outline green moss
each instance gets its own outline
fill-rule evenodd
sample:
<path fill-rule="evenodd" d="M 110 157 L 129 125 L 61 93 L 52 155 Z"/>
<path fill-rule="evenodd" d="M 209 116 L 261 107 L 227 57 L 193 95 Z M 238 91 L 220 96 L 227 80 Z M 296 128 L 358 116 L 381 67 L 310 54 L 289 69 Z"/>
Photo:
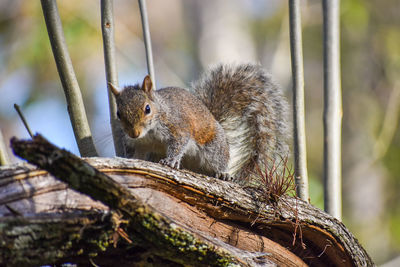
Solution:
<path fill-rule="evenodd" d="M 200 261 L 214 262 L 213 265 L 224 266 L 228 266 L 233 260 L 230 255 L 224 256 L 223 253 L 218 253 L 213 246 L 211 246 L 196 239 L 192 234 L 188 233 L 173 223 L 167 226 L 168 222 L 164 221 L 160 215 L 156 213 L 150 213 L 145 207 L 141 207 L 135 211 L 141 215 L 140 225 L 149 231 L 146 233 L 140 232 L 149 238 L 157 246 L 175 248 L 178 253 L 184 254 L 188 257 L 193 257 L 193 261 L 202 262 Z M 176 258 L 171 251 L 170 253 L 172 258 Z M 154 233 L 159 233 L 162 235 L 156 236 Z"/>

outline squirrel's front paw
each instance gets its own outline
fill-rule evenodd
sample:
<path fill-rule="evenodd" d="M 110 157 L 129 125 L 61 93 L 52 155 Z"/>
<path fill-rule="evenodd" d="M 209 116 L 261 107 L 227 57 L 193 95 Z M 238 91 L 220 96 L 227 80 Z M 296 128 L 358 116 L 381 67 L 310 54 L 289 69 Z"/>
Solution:
<path fill-rule="evenodd" d="M 179 169 L 180 166 L 179 161 L 169 158 L 164 158 L 166 159 L 161 159 L 159 162 L 160 164 L 169 166 L 176 169 Z"/>

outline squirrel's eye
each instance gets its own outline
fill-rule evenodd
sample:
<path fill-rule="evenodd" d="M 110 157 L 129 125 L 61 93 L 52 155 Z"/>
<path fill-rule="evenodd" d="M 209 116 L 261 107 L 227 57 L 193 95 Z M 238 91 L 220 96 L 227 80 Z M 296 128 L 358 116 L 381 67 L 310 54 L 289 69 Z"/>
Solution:
<path fill-rule="evenodd" d="M 120 114 L 118 110 L 116 113 L 118 119 L 120 119 Z"/>
<path fill-rule="evenodd" d="M 151 110 L 149 104 L 147 104 L 145 108 L 145 113 L 148 114 L 152 111 Z"/>

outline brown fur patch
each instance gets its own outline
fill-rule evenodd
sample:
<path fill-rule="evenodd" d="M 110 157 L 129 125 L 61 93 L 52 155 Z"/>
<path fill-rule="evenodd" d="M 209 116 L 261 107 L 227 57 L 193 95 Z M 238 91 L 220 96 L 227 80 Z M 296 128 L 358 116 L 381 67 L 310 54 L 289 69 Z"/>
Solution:
<path fill-rule="evenodd" d="M 200 119 L 193 115 L 195 114 L 190 114 L 191 130 L 192 136 L 196 141 L 198 144 L 203 145 L 210 142 L 215 138 L 216 132 L 215 125 L 214 121 L 206 120 L 198 120 Z"/>

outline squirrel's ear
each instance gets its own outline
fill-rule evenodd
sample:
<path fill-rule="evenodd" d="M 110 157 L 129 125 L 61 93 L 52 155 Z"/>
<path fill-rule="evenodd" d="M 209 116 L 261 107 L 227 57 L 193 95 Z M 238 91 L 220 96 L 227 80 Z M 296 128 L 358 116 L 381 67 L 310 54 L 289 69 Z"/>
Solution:
<path fill-rule="evenodd" d="M 115 97 L 117 97 L 120 93 L 120 92 L 119 88 L 115 86 L 110 82 L 108 82 L 109 88 Z"/>
<path fill-rule="evenodd" d="M 152 91 L 152 87 L 153 87 L 152 81 L 149 75 L 146 75 L 146 76 L 143 81 L 142 87 L 141 88 L 144 92 L 149 93 Z"/>

